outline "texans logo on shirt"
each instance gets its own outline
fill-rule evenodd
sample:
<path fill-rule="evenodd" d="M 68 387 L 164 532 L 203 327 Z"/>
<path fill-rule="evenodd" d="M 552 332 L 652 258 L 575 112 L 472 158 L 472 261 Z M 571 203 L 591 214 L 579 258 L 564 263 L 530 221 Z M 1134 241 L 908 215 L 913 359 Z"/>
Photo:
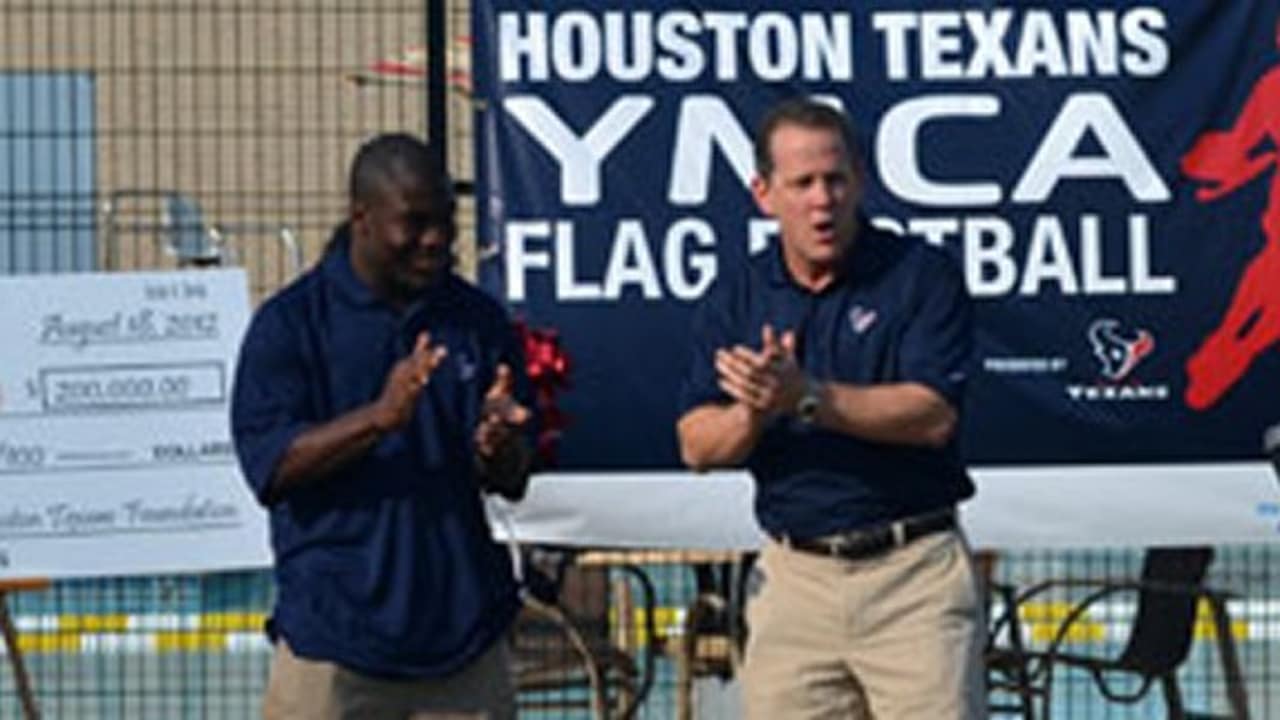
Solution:
<path fill-rule="evenodd" d="M 461 381 L 468 382 L 472 380 L 476 375 L 478 368 L 477 363 L 465 354 L 459 353 L 457 356 L 458 370 L 458 374 Z"/>
<path fill-rule="evenodd" d="M 877 319 L 877 312 L 873 309 L 866 308 L 860 305 L 854 305 L 849 311 L 848 315 L 851 327 L 855 333 L 862 334 L 871 328 Z"/>

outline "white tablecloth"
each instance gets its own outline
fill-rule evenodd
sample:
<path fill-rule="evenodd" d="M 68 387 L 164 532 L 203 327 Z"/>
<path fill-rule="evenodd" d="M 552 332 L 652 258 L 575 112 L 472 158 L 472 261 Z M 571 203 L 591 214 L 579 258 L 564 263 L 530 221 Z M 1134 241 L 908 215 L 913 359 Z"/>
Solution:
<path fill-rule="evenodd" d="M 975 545 L 989 547 L 1070 547 L 1200 543 L 1219 544 L 1274 541 L 1280 537 L 1280 497 L 1271 467 L 1263 463 L 1148 466 L 1090 466 L 974 469 L 977 497 L 961 506 L 962 523 Z M 493 531 L 500 539 L 514 535 L 518 541 L 580 546 L 630 548 L 747 549 L 757 547 L 763 538 L 752 511 L 753 484 L 746 472 L 726 471 L 700 475 L 686 472 L 602 473 L 553 473 L 534 476 L 528 496 L 520 503 L 490 502 Z"/>

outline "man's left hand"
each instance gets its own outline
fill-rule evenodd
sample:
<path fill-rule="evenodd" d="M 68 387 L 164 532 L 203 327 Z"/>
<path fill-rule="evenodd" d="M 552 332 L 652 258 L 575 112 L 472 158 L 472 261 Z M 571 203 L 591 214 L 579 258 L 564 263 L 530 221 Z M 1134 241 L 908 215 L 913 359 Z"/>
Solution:
<path fill-rule="evenodd" d="M 486 393 L 482 404 L 480 418 L 474 433 L 476 458 L 487 488 L 491 488 L 509 497 L 517 497 L 523 494 L 524 476 L 527 471 L 531 454 L 521 431 L 531 418 L 531 410 L 516 401 L 513 395 L 513 377 L 510 367 L 499 363 L 494 381 Z"/>

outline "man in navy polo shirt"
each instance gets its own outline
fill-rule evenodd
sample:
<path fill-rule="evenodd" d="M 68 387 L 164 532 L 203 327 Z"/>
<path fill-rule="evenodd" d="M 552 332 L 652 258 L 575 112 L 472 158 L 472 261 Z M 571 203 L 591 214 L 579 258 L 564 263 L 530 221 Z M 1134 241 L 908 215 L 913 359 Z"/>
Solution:
<path fill-rule="evenodd" d="M 479 493 L 493 490 L 515 499 L 523 495 L 531 454 L 520 429 L 530 412 L 513 397 L 513 387 L 525 387 L 518 343 L 501 307 L 452 273 L 455 205 L 451 182 L 425 144 L 407 135 L 383 135 L 362 146 L 350 171 L 350 220 L 337 229 L 320 263 L 264 304 L 251 323 L 241 351 L 232 402 L 233 434 L 242 469 L 255 495 L 269 509 L 278 597 L 267 629 L 276 646 L 263 712 L 267 718 L 329 718 L 514 717 L 514 695 L 504 638 L 519 604 L 507 554 L 491 540 Z"/>
<path fill-rule="evenodd" d="M 955 520 L 955 505 L 975 490 L 957 457 L 955 440 L 961 396 L 971 352 L 971 306 L 958 269 L 938 250 L 875 230 L 858 213 L 864 185 L 863 162 L 847 118 L 830 107 L 803 99 L 785 102 L 768 113 L 756 138 L 757 175 L 751 189 L 760 208 L 779 222 L 780 242 L 719 276 L 695 313 L 691 365 L 681 391 L 682 414 L 677 427 L 683 460 L 695 469 L 746 464 L 756 480 L 756 516 L 771 539 L 763 550 L 747 612 L 749 635 L 743 676 L 746 710 L 751 718 L 853 717 L 931 720 L 985 717 L 981 665 L 983 615 L 970 553 Z"/>

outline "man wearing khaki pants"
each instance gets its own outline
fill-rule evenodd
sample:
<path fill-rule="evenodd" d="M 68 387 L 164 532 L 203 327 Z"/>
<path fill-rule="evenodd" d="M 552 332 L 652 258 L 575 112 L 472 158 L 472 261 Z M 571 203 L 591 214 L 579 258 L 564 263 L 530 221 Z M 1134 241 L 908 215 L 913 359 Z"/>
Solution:
<path fill-rule="evenodd" d="M 349 218 L 337 228 L 321 262 L 258 309 L 242 344 L 232 401 L 232 431 L 242 469 L 253 493 L 270 512 L 277 598 L 267 630 L 276 648 L 263 710 L 268 720 L 397 720 L 469 717 L 508 720 L 516 715 L 506 639 L 519 603 L 508 555 L 492 540 L 480 497 L 483 491 L 519 498 L 527 482 L 530 452 L 520 428 L 531 414 L 515 397 L 525 386 L 520 348 L 503 308 L 452 272 L 455 203 L 451 181 L 428 146 L 408 135 L 390 134 L 365 142 L 351 165 Z"/>
<path fill-rule="evenodd" d="M 970 553 L 956 522 L 955 505 L 975 490 L 955 451 L 958 414 L 972 347 L 971 307 L 959 271 L 941 251 L 873 229 L 859 212 L 864 182 L 861 154 L 846 116 L 827 106 L 799 98 L 779 104 L 767 115 L 756 140 L 757 175 L 751 187 L 758 206 L 779 223 L 780 241 L 736 268 L 724 268 L 695 313 L 691 363 L 681 390 L 682 415 L 676 425 L 683 460 L 695 469 L 746 464 L 756 480 L 756 513 L 769 537 L 751 587 L 747 613 L 749 632 L 743 679 L 747 715 L 755 719 L 851 717 L 890 720 L 964 720 L 985 716 L 981 664 L 983 614 Z"/>

